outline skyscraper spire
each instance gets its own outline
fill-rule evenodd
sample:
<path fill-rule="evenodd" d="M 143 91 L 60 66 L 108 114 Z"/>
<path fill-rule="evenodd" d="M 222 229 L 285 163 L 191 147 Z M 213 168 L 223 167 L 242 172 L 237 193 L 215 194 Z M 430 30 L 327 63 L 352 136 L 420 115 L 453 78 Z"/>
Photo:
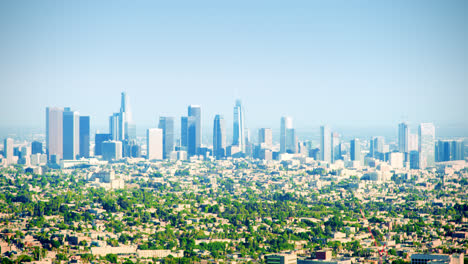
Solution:
<path fill-rule="evenodd" d="M 241 152 L 245 152 L 245 142 L 244 119 L 244 112 L 241 104 L 241 100 L 237 99 L 234 108 L 233 133 L 233 145 L 239 146 L 239 148 Z"/>

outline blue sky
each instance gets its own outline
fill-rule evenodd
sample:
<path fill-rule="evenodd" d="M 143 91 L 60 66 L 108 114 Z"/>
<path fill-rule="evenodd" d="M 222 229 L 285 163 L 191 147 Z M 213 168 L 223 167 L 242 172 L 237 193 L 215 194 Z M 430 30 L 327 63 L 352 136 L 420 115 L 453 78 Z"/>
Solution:
<path fill-rule="evenodd" d="M 204 127 L 211 127 L 215 114 L 224 114 L 228 131 L 232 128 L 233 107 L 236 98 L 241 98 L 245 106 L 247 126 L 253 129 L 261 127 L 279 128 L 280 115 L 291 115 L 298 129 L 316 128 L 325 122 L 332 127 L 395 127 L 402 119 L 413 123 L 432 122 L 441 127 L 453 127 L 467 133 L 468 63 L 468 1 L 402 1 L 330 1 L 0 1 L 0 126 L 45 126 L 45 106 L 70 106 L 82 114 L 91 116 L 94 127 L 105 127 L 112 112 L 118 111 L 121 91 L 128 92 L 137 127 L 155 126 L 160 115 L 185 116 L 189 103 L 202 105 Z"/>

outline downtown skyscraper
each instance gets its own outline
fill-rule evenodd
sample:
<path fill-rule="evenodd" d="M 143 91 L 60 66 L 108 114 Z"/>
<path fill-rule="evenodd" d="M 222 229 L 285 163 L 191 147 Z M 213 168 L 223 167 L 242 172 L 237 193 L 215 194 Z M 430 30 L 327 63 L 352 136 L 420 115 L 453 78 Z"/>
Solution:
<path fill-rule="evenodd" d="M 245 136 L 244 117 L 244 113 L 242 105 L 240 100 L 236 100 L 235 107 L 234 105 L 233 128 L 233 140 L 232 145 L 238 146 L 240 151 L 244 153 L 245 153 Z"/>
<path fill-rule="evenodd" d="M 291 136 L 290 134 L 293 132 L 293 122 L 291 117 L 281 117 L 280 139 L 280 153 L 286 153 L 289 146 L 287 146 L 288 140 Z"/>
<path fill-rule="evenodd" d="M 419 156 L 420 160 L 419 164 L 420 168 L 433 167 L 435 164 L 435 126 L 431 123 L 421 123 L 419 126 Z"/>
<path fill-rule="evenodd" d="M 214 119 L 213 132 L 213 155 L 216 159 L 220 159 L 224 157 L 225 157 L 226 145 L 225 125 L 224 118 L 220 115 L 216 115 Z"/>
<path fill-rule="evenodd" d="M 160 117 L 159 122 L 158 128 L 162 129 L 163 133 L 163 158 L 166 159 L 170 158 L 170 154 L 174 149 L 174 117 Z"/>
<path fill-rule="evenodd" d="M 409 151 L 408 147 L 409 145 L 409 137 L 410 133 L 409 132 L 409 128 L 407 123 L 404 122 L 399 124 L 398 135 L 398 151 L 402 153 L 408 153 Z"/>
<path fill-rule="evenodd" d="M 127 96 L 125 92 L 121 92 L 121 105 L 119 113 L 115 113 L 109 117 L 109 132 L 111 135 L 113 140 L 117 140 L 121 141 L 135 139 L 136 135 L 135 125 L 134 125 L 132 120 L 132 116 L 129 105 Z"/>
<path fill-rule="evenodd" d="M 49 161 L 57 162 L 62 159 L 63 155 L 63 108 L 55 107 L 47 107 L 46 110 L 46 153 L 48 156 Z"/>
<path fill-rule="evenodd" d="M 79 112 L 73 111 L 67 107 L 63 113 L 63 160 L 74 160 L 78 156 L 80 144 L 79 139 L 80 127 Z"/>
<path fill-rule="evenodd" d="M 90 156 L 90 117 L 88 116 L 80 116 L 79 119 L 79 153 L 80 157 L 89 158 Z"/>
<path fill-rule="evenodd" d="M 159 160 L 163 159 L 163 130 L 159 128 L 149 128 L 151 129 L 147 129 L 146 137 L 147 149 L 147 159 L 150 160 Z"/>
<path fill-rule="evenodd" d="M 320 154 L 321 160 L 326 162 L 331 163 L 332 159 L 332 149 L 331 132 L 329 127 L 327 126 L 321 126 L 320 129 L 321 134 L 320 141 Z"/>
<path fill-rule="evenodd" d="M 201 146 L 202 137 L 201 120 L 201 107 L 197 105 L 190 105 L 188 108 L 188 113 L 186 129 L 182 128 L 182 130 L 187 130 L 187 150 L 189 157 L 197 154 Z"/>

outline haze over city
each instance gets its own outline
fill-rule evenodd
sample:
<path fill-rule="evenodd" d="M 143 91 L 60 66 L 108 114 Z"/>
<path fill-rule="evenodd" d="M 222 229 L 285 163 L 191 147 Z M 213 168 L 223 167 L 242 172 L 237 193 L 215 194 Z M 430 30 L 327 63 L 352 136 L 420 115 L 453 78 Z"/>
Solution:
<path fill-rule="evenodd" d="M 228 124 L 232 123 L 232 109 L 235 99 L 242 99 L 246 114 L 246 127 L 253 129 L 267 126 L 279 131 L 279 118 L 284 115 L 292 116 L 298 130 L 305 134 L 318 134 L 318 125 L 329 124 L 344 134 L 393 134 L 397 122 L 408 121 L 416 128 L 419 122 L 434 122 L 444 136 L 467 136 L 466 108 L 468 65 L 468 28 L 466 24 L 467 1 L 373 1 L 363 2 L 341 1 L 297 1 L 290 3 L 271 1 L 223 3 L 214 1 L 165 3 L 148 1 L 132 2 L 120 1 L 110 2 L 82 1 L 73 3 L 56 1 L 31 2 L 26 5 L 17 1 L 1 1 L 0 6 L 0 19 L 2 38 L 0 45 L 0 89 L 2 97 L 0 124 L 3 130 L 21 127 L 44 129 L 44 110 L 46 106 L 67 106 L 91 117 L 92 130 L 107 128 L 108 115 L 118 107 L 120 92 L 125 91 L 129 96 L 138 133 L 156 124 L 160 115 L 182 116 L 190 103 L 203 106 L 203 127 L 210 128 L 215 114 L 223 114 Z"/>

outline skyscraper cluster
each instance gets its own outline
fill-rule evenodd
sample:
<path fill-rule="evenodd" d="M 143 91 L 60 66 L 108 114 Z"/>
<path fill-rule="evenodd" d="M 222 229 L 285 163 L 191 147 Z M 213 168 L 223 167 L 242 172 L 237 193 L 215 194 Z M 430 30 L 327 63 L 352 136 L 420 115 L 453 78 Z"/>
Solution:
<path fill-rule="evenodd" d="M 56 107 L 46 107 L 46 152 L 50 162 L 55 163 L 61 160 L 73 160 L 81 157 L 88 158 L 90 154 L 89 140 L 90 136 L 90 116 L 80 116 L 77 111 L 73 111 L 68 107 L 64 108 Z"/>
<path fill-rule="evenodd" d="M 122 92 L 120 110 L 109 117 L 109 133 L 96 133 L 94 137 L 94 152 L 90 145 L 90 116 L 83 116 L 68 107 L 46 107 L 46 138 L 45 151 L 49 163 L 57 163 L 62 160 L 73 160 L 93 156 L 99 156 L 108 161 L 117 160 L 127 157 L 140 157 L 144 154 L 148 160 L 207 158 L 222 159 L 230 157 L 249 157 L 266 160 L 277 159 L 286 159 L 297 156 L 311 157 L 326 164 L 333 164 L 337 161 L 351 162 L 353 166 L 365 165 L 372 159 L 388 162 L 392 167 L 399 168 L 405 166 L 416 169 L 436 166 L 434 162 L 441 162 L 465 159 L 465 148 L 463 140 L 435 140 L 435 126 L 431 123 L 421 123 L 418 128 L 418 133 L 411 133 L 408 123 L 404 122 L 398 124 L 397 142 L 386 144 L 384 137 L 379 136 L 373 137 L 369 140 L 353 138 L 345 142 L 338 133 L 333 131 L 326 125 L 320 126 L 320 137 L 317 148 L 311 141 L 299 141 L 292 117 L 284 116 L 280 118 L 279 146 L 273 143 L 273 129 L 261 127 L 258 131 L 258 142 L 254 145 L 250 139 L 250 134 L 245 124 L 245 110 L 240 100 L 236 100 L 233 109 L 233 131 L 231 145 L 227 143 L 225 118 L 219 114 L 214 117 L 212 147 L 202 144 L 202 108 L 198 105 L 188 105 L 187 115 L 180 118 L 180 138 L 175 135 L 175 118 L 171 116 L 160 116 L 158 124 L 146 131 L 146 143 L 141 146 L 137 143 L 135 126 L 133 122 L 127 95 Z M 27 156 L 35 163 L 42 163 L 42 142 L 33 141 L 30 148 L 14 148 L 13 140 L 6 138 L 4 142 L 3 156 L 7 163 L 13 163 L 18 155 L 18 163 L 24 163 Z"/>

